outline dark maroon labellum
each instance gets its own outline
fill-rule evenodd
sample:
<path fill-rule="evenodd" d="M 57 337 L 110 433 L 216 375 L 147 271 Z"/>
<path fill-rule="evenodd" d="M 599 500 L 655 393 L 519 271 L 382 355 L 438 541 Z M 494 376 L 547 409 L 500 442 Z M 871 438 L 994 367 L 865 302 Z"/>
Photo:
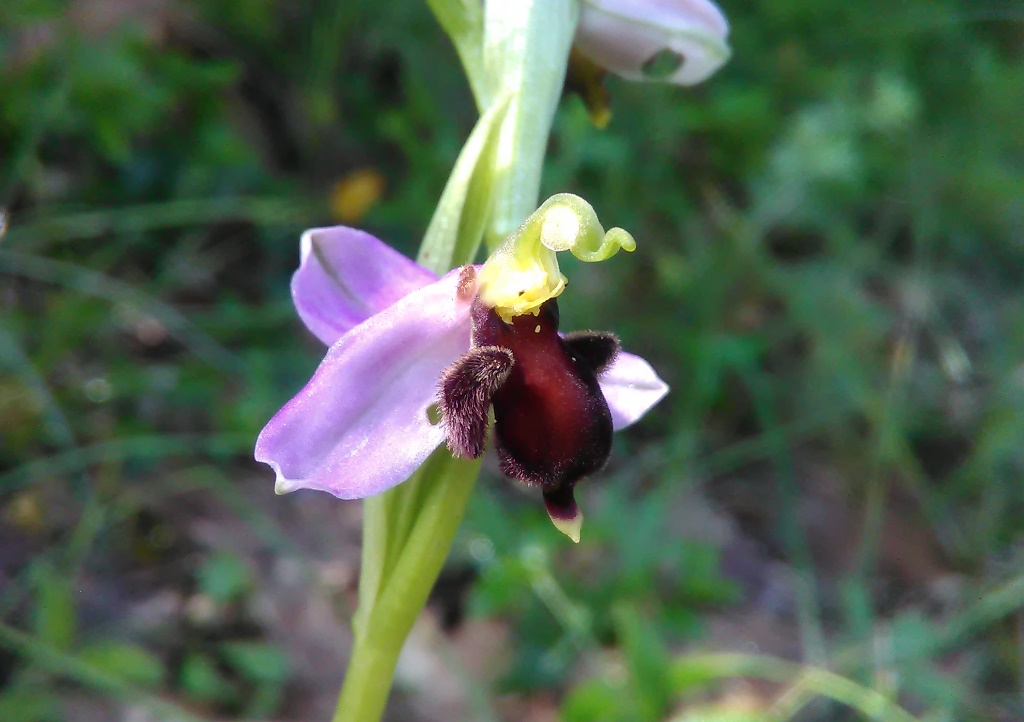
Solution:
<path fill-rule="evenodd" d="M 572 490 L 578 480 L 603 468 L 610 453 L 613 427 L 610 412 L 596 376 L 611 360 L 619 348 L 613 335 L 587 332 L 560 337 L 558 333 L 559 314 L 555 299 L 541 306 L 538 315 L 526 314 L 505 323 L 494 310 L 475 300 L 473 308 L 473 349 L 448 370 L 441 384 L 441 405 L 452 451 L 462 456 L 477 456 L 483 451 L 488 407 L 493 406 L 495 422 L 495 443 L 504 474 L 542 489 L 552 518 L 574 518 L 577 512 Z"/>
<path fill-rule="evenodd" d="M 546 491 L 572 485 L 579 479 L 602 468 L 610 453 L 612 438 L 611 415 L 593 370 L 572 354 L 557 332 L 559 316 L 556 300 L 550 300 L 541 307 L 539 315 L 522 315 L 507 324 L 493 311 L 478 304 L 474 309 L 474 345 L 507 347 L 512 353 L 514 362 L 507 379 L 493 396 L 496 445 L 503 473 L 522 481 L 540 486 Z"/>

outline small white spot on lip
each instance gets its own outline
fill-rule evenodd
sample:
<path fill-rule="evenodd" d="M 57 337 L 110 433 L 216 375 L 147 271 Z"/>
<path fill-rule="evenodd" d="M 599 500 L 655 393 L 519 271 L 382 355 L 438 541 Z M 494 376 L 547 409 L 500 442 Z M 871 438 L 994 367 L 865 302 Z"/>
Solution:
<path fill-rule="evenodd" d="M 535 328 L 534 331 L 536 333 L 540 333 L 541 329 L 541 327 L 538 323 Z"/>

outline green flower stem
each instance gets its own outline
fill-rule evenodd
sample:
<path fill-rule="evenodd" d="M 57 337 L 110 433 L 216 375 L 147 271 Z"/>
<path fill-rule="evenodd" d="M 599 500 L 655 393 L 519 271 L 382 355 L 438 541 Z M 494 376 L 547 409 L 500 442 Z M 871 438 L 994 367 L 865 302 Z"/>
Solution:
<path fill-rule="evenodd" d="M 482 115 L 458 159 L 424 239 L 418 261 L 440 275 L 455 266 L 473 262 L 482 237 L 493 247 L 536 209 L 547 140 L 564 81 L 569 52 L 579 16 L 579 0 L 527 0 L 486 2 L 482 15 L 477 0 L 428 0 L 429 5 L 456 45 Z M 353 622 L 355 642 L 333 722 L 376 722 L 384 711 L 400 651 L 437 578 L 453 542 L 480 467 L 480 461 L 456 460 L 443 448 L 436 451 L 406 483 L 364 502 L 364 526 L 358 609 Z"/>
<path fill-rule="evenodd" d="M 372 603 L 355 628 L 355 644 L 333 722 L 372 722 L 380 719 L 387 701 L 396 664 L 403 645 L 439 574 L 455 537 L 480 467 L 480 460 L 454 459 L 443 447 L 432 455 L 418 473 L 423 503 L 393 564 L 377 581 L 378 587 Z M 371 526 L 364 534 L 364 561 L 366 541 L 380 545 L 381 529 L 371 527 L 382 519 L 376 515 L 365 520 Z M 376 501 L 384 510 L 394 501 Z M 392 534 L 388 536 L 388 546 L 397 541 Z M 366 574 L 365 569 L 361 576 L 361 596 Z"/>
<path fill-rule="evenodd" d="M 353 630 L 363 629 L 380 590 L 387 563 L 388 543 L 388 518 L 393 499 L 392 492 L 389 492 L 365 499 L 363 503 L 363 526 L 360 573 L 358 592 L 358 605 L 352 621 Z"/>
<path fill-rule="evenodd" d="M 483 30 L 483 60 L 488 81 L 498 95 L 509 93 L 512 98 L 507 117 L 502 124 L 494 159 L 494 193 L 492 215 L 485 238 L 488 247 L 493 250 L 535 210 L 539 202 L 541 174 L 551 127 L 564 84 L 568 60 L 580 13 L 580 0 L 517 0 L 485 3 Z"/>

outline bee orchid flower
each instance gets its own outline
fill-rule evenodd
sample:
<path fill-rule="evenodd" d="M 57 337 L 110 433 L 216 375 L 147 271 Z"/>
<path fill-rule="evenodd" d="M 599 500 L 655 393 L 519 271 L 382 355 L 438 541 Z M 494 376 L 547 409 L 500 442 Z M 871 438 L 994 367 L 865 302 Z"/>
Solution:
<path fill-rule="evenodd" d="M 277 493 L 316 488 L 347 500 L 378 494 L 406 480 L 442 442 L 457 456 L 478 457 L 484 452 L 493 414 L 494 444 L 504 474 L 540 489 L 554 525 L 578 542 L 582 518 L 572 493 L 578 480 L 603 468 L 610 452 L 612 431 L 634 423 L 667 393 L 668 388 L 644 359 L 621 351 L 613 334 L 589 332 L 559 335 L 557 297 L 567 284 L 555 261 L 556 250 L 569 250 L 584 260 L 601 260 L 633 246 L 632 236 L 618 228 L 605 234 L 588 203 L 564 193 L 549 200 L 481 266 L 462 266 L 439 278 L 367 233 L 347 227 L 312 229 L 301 237 L 301 262 L 291 284 L 295 307 L 308 329 L 330 348 L 308 384 L 269 421 L 257 440 L 255 458 L 275 469 Z"/>
<path fill-rule="evenodd" d="M 680 85 L 694 85 L 708 78 L 728 60 L 730 51 L 727 41 L 729 29 L 726 18 L 712 0 L 583 0 L 579 25 L 575 41 L 576 47 L 599 66 L 629 80 L 663 81 Z"/>

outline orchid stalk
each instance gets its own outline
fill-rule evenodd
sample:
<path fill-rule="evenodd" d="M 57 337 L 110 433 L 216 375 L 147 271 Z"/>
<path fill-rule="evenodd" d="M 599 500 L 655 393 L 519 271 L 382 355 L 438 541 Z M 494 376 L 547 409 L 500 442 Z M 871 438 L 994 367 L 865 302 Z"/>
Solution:
<path fill-rule="evenodd" d="M 418 261 L 437 274 L 473 262 L 482 238 L 499 239 L 509 224 L 520 222 L 538 201 L 543 154 L 565 72 L 578 9 L 571 0 L 544 0 L 526 3 L 489 2 L 482 28 L 478 4 L 471 0 L 460 3 L 432 2 L 433 9 L 449 8 L 449 17 L 457 17 L 464 31 L 452 36 L 458 48 L 473 47 L 484 56 L 462 55 L 482 117 L 458 161 L 418 254 Z M 353 625 L 356 640 L 334 717 L 334 722 L 379 721 L 385 707 L 399 653 L 445 562 L 479 472 L 480 461 L 455 458 L 443 447 L 435 451 L 407 483 L 364 501 L 364 526 L 358 609 Z M 526 63 L 546 48 L 550 67 L 537 74 Z M 547 9 L 560 18 L 558 26 L 544 34 L 543 17 Z M 540 98 L 537 121 L 528 123 L 526 102 Z"/>
<path fill-rule="evenodd" d="M 566 251 L 589 263 L 636 249 L 634 238 L 622 228 L 603 229 L 591 204 L 569 193 L 538 203 L 544 153 L 573 46 L 608 51 L 610 71 L 629 76 L 668 51 L 675 64 L 666 79 L 682 83 L 705 77 L 725 60 L 725 20 L 709 0 L 651 0 L 627 3 L 625 16 L 612 0 L 427 0 L 457 49 L 481 115 L 454 165 L 414 263 L 363 231 L 339 227 L 308 230 L 301 239 L 301 264 L 292 281 L 292 295 L 301 320 L 330 349 L 309 383 L 269 421 L 256 442 L 256 459 L 274 468 L 278 493 L 314 488 L 344 499 L 364 499 L 363 548 L 353 647 L 334 722 L 376 722 L 383 713 L 401 648 L 445 562 L 477 477 L 485 448 L 494 447 L 503 474 L 539 490 L 554 526 L 579 543 L 583 518 L 574 496 L 576 483 L 602 469 L 610 454 L 612 432 L 634 423 L 669 390 L 645 360 L 621 350 L 614 335 L 603 332 L 560 333 L 557 298 L 567 286 L 555 254 Z M 616 35 L 631 32 L 649 45 L 623 52 L 613 49 Z M 484 242 L 491 255 L 481 266 L 473 265 Z"/>

